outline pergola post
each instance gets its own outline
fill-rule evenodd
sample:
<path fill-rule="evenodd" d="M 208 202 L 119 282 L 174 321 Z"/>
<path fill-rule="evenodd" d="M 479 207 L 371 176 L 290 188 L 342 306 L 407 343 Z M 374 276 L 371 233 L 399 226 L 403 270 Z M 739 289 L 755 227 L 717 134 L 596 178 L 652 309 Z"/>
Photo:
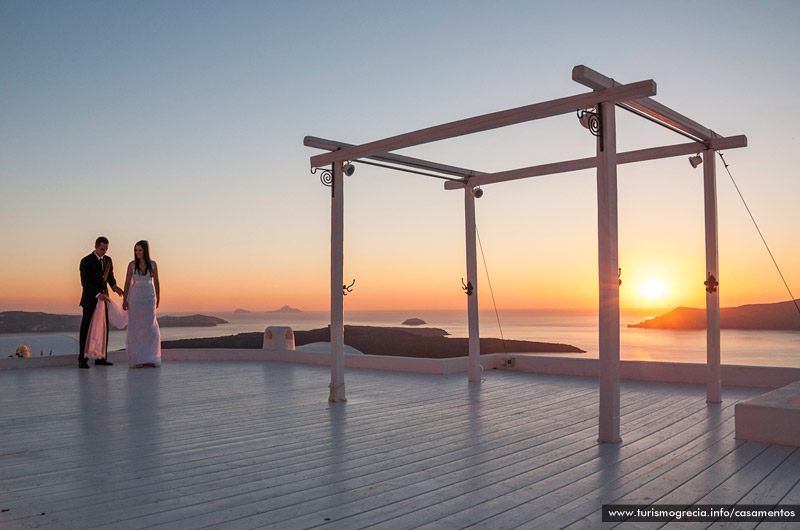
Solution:
<path fill-rule="evenodd" d="M 344 377 L 343 306 L 343 271 L 344 251 L 343 247 L 344 229 L 344 196 L 343 161 L 337 160 L 333 162 L 331 224 L 331 316 L 330 334 L 331 348 L 331 377 L 329 401 L 334 402 L 346 402 Z"/>
<path fill-rule="evenodd" d="M 480 382 L 481 378 L 479 326 L 477 276 L 476 231 L 474 186 L 465 186 L 465 218 L 466 240 L 467 297 L 468 305 L 468 346 L 468 381 L 473 382 Z"/>
<path fill-rule="evenodd" d="M 707 292 L 706 300 L 707 356 L 707 403 L 721 403 L 721 359 L 720 336 L 720 309 L 719 288 L 717 284 L 719 277 L 718 250 L 718 227 L 717 204 L 715 158 L 715 150 L 708 149 L 703 152 L 703 161 L 705 213 L 706 277 Z"/>
<path fill-rule="evenodd" d="M 615 107 L 613 103 L 603 102 L 599 106 L 601 132 L 597 144 L 598 241 L 599 285 L 599 353 L 600 375 L 599 408 L 599 442 L 620 443 L 620 340 L 618 236 L 617 161 L 616 150 Z"/>

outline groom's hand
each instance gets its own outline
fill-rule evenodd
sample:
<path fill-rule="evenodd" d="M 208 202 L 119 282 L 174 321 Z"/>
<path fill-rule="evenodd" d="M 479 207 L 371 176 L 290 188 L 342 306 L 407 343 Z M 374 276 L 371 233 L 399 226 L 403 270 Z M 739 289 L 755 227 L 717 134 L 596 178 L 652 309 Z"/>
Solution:
<path fill-rule="evenodd" d="M 119 287 L 114 285 L 113 290 L 117 295 L 122 296 L 124 295 L 124 291 Z"/>

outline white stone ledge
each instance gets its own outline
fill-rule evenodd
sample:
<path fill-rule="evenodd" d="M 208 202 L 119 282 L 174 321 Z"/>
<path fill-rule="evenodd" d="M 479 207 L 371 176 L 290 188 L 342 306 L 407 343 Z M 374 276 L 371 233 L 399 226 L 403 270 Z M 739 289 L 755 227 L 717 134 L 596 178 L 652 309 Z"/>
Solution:
<path fill-rule="evenodd" d="M 645 361 L 620 361 L 620 379 L 656 382 L 700 384 L 706 385 L 706 365 L 698 363 L 680 363 Z M 498 368 L 553 375 L 566 375 L 592 377 L 599 377 L 599 359 L 569 358 L 526 355 L 502 354 L 500 360 L 494 368 Z M 721 370 L 722 384 L 726 386 L 737 386 L 761 388 L 778 388 L 800 379 L 800 368 L 729 365 L 722 365 Z M 514 360 L 514 367 L 508 366 L 508 362 L 503 363 L 502 358 Z"/>
<path fill-rule="evenodd" d="M 234 360 L 286 362 L 327 366 L 330 364 L 330 353 L 308 352 L 293 350 L 233 349 L 186 349 L 162 350 L 162 361 L 227 361 Z M 345 354 L 344 363 L 346 368 L 353 368 L 435 374 L 447 374 L 467 371 L 468 357 L 440 359 L 401 357 L 357 354 Z"/>
<path fill-rule="evenodd" d="M 162 362 L 185 361 L 272 361 L 329 366 L 330 353 L 324 353 L 283 350 L 245 349 L 164 349 L 162 353 Z M 556 357 L 536 355 L 516 355 L 512 353 L 481 355 L 481 363 L 484 370 L 505 369 L 539 374 L 598 377 L 599 371 L 599 359 Z M 468 357 L 441 359 L 346 354 L 344 359 L 346 368 L 353 368 L 435 374 L 446 374 L 466 372 L 468 368 Z M 705 384 L 706 364 L 639 361 L 620 361 L 620 379 L 675 383 Z M 800 368 L 722 365 L 722 384 L 728 386 L 738 386 L 775 389 L 800 380 Z M 0 359 L 0 370 L 77 365 L 76 356 L 49 356 L 29 359 L 13 358 Z M 109 352 L 109 361 L 126 365 L 125 351 Z"/>

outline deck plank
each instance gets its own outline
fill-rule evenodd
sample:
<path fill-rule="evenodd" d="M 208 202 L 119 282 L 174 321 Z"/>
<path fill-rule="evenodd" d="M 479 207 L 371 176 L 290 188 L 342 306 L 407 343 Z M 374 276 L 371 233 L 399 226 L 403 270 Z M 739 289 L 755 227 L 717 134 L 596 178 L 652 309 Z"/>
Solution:
<path fill-rule="evenodd" d="M 238 362 L 165 363 L 160 370 L 129 370 L 123 366 L 85 371 L 67 367 L 0 372 L 0 422 L 0 517 L 0 529 L 172 528 L 365 528 L 558 527 L 596 528 L 601 503 L 696 499 L 705 502 L 796 502 L 800 492 L 800 451 L 733 440 L 733 404 L 760 392 L 750 389 L 724 388 L 723 405 L 707 406 L 704 386 L 623 381 L 621 403 L 623 444 L 597 444 L 597 380 L 589 378 L 544 376 L 504 371 L 488 371 L 482 384 L 469 384 L 462 373 L 445 376 L 348 370 L 348 403 L 327 403 L 328 368 L 280 363 Z"/>
<path fill-rule="evenodd" d="M 298 500 L 298 486 L 286 493 L 271 491 L 272 495 L 266 505 L 261 500 L 263 495 L 260 491 L 253 494 L 253 499 L 245 495 L 229 495 L 219 504 L 212 506 L 203 503 L 202 509 L 207 513 L 199 513 L 186 522 L 186 527 L 192 527 L 215 520 L 226 520 L 230 517 L 240 517 L 251 514 L 258 514 L 268 508 L 272 509 L 268 518 L 274 519 L 280 516 L 273 510 L 283 508 L 291 513 L 292 507 L 300 502 L 307 509 L 314 505 L 313 501 L 329 505 L 334 501 L 328 485 L 321 486 L 316 482 L 311 482 L 308 489 L 302 490 L 302 499 Z M 361 485 L 361 477 L 348 474 L 346 478 L 349 483 L 350 489 L 358 489 Z M 426 461 L 424 455 L 418 456 L 413 469 L 433 465 L 432 461 Z M 460 436 L 470 440 L 474 437 L 474 433 L 464 429 L 460 429 Z M 376 473 L 381 471 L 380 466 L 370 472 L 366 484 L 370 484 L 369 480 L 375 480 Z M 451 460 L 458 460 L 445 451 L 438 449 L 432 456 L 442 454 Z M 393 478 L 393 475 L 384 473 L 377 481 L 386 482 Z M 349 473 L 350 459 L 337 472 L 342 473 Z M 158 519 L 149 519 L 146 524 L 151 525 L 157 523 Z M 501 416 L 497 416 L 496 420 L 503 421 Z M 587 417 L 591 417 L 592 413 L 587 412 Z M 335 493 L 346 494 L 346 491 Z M 452 415 L 448 410 L 445 414 Z"/>
<path fill-rule="evenodd" d="M 453 464 L 457 467 L 426 468 L 421 477 L 404 476 L 404 483 L 408 485 L 383 493 L 376 490 L 377 496 L 363 494 L 354 499 L 345 494 L 335 499 L 325 499 L 329 504 L 334 501 L 325 513 L 331 520 L 329 527 L 354 528 L 369 524 L 391 520 L 394 527 L 401 523 L 395 518 L 404 511 L 413 511 L 432 499 L 441 499 L 443 488 L 460 489 L 467 487 L 473 489 L 477 480 L 489 480 L 496 476 L 505 477 L 519 473 L 520 465 L 530 465 L 529 460 L 548 458 L 560 458 L 559 452 L 569 456 L 575 452 L 576 446 L 568 444 L 573 438 L 580 441 L 576 447 L 583 448 L 586 444 L 586 440 L 596 436 L 596 401 L 592 400 L 590 417 L 582 421 L 583 430 L 574 434 L 557 433 L 542 443 L 542 434 L 528 442 L 528 448 L 514 448 L 514 452 L 508 454 L 492 444 L 482 443 L 492 448 Z M 310 522 L 311 516 L 281 520 L 278 512 L 269 512 L 269 522 L 279 527 L 282 522 L 301 527 Z M 267 516 L 255 516 L 246 527 L 263 527 L 267 522 Z M 377 505 L 381 507 L 380 511 L 370 509 Z M 567 432 L 576 430 L 573 424 Z"/>
<path fill-rule="evenodd" d="M 769 446 L 754 459 L 741 467 L 726 480 L 696 502 L 700 504 L 722 504 L 736 498 L 736 503 L 743 502 L 744 497 L 774 471 L 794 452 L 795 448 L 775 445 Z M 674 522 L 670 524 L 670 530 L 674 529 L 679 530 L 697 528 L 697 523 Z M 746 525 L 738 523 L 737 528 L 742 528 Z"/>
<path fill-rule="evenodd" d="M 669 426 L 669 430 L 660 429 L 650 432 L 640 430 L 638 434 L 628 433 L 621 446 L 611 445 L 599 446 L 599 450 L 593 460 L 586 462 L 571 462 L 571 466 L 562 470 L 558 468 L 553 476 L 539 478 L 529 484 L 521 484 L 511 492 L 504 495 L 488 496 L 487 501 L 469 512 L 459 512 L 438 522 L 459 527 L 472 525 L 490 527 L 495 524 L 510 528 L 520 525 L 533 518 L 536 512 L 546 513 L 583 494 L 582 486 L 591 490 L 620 479 L 626 473 L 634 470 L 621 469 L 620 463 L 637 456 L 653 444 L 659 444 L 659 452 L 670 447 L 669 443 L 684 443 L 675 434 L 701 420 L 690 412 L 691 408 L 679 408 L 670 415 L 662 415 L 661 427 Z M 669 403 L 664 403 L 664 410 L 670 410 Z"/>
<path fill-rule="evenodd" d="M 487 477 L 471 477 L 470 481 L 448 490 L 441 490 L 436 493 L 442 498 L 434 505 L 426 508 L 420 513 L 410 513 L 407 517 L 397 518 L 397 510 L 392 512 L 393 524 L 401 527 L 403 521 L 408 521 L 408 527 L 419 526 L 420 522 L 432 518 L 438 518 L 463 511 L 465 503 L 475 505 L 485 497 L 489 499 L 497 498 L 492 488 L 499 488 L 504 493 L 515 488 L 504 484 L 503 480 L 508 480 L 520 474 L 525 468 L 514 467 L 515 474 L 511 476 Z M 554 440 L 554 446 L 560 449 L 567 449 L 571 451 L 568 455 L 571 464 L 577 464 L 579 458 L 588 461 L 595 457 L 596 449 L 596 422 L 592 422 L 583 432 L 586 435 L 570 444 L 571 439 L 567 437 Z M 535 463 L 534 469 L 549 465 L 551 470 L 559 461 L 557 452 L 543 454 L 538 462 L 526 463 L 529 467 Z M 654 399 L 656 405 L 649 405 L 637 411 L 643 419 L 654 415 L 653 406 L 659 411 L 662 406 L 658 393 L 653 393 L 650 397 Z M 418 510 L 427 504 L 426 498 L 407 503 Z M 373 509 L 371 524 L 381 522 L 375 519 L 378 512 Z M 636 405 L 647 404 L 647 400 L 636 400 Z M 623 407 L 623 411 L 633 414 L 629 407 Z M 356 521 L 347 520 L 351 524 Z M 582 451 L 582 455 L 575 451 Z"/>
<path fill-rule="evenodd" d="M 710 431 L 704 422 L 685 423 L 688 428 L 679 432 L 680 425 L 671 426 L 668 432 L 654 433 L 631 445 L 632 450 L 638 445 L 642 450 L 628 456 L 622 451 L 610 469 L 604 469 L 514 508 L 496 519 L 507 523 L 511 527 L 527 524 L 544 527 L 558 523 L 564 525 L 573 523 L 583 518 L 596 514 L 599 505 L 612 503 L 624 495 L 631 492 L 690 458 L 704 451 L 719 440 L 721 435 L 730 435 L 733 431 L 732 409 L 718 428 Z M 590 527 L 598 522 L 593 520 Z"/>
<path fill-rule="evenodd" d="M 800 480 L 798 480 L 792 488 L 781 500 L 781 504 L 790 505 L 800 505 Z M 782 523 L 762 523 L 757 526 L 757 530 L 793 530 L 797 528 L 797 523 L 787 522 Z M 795 476 L 800 479 L 800 475 L 795 468 Z"/>

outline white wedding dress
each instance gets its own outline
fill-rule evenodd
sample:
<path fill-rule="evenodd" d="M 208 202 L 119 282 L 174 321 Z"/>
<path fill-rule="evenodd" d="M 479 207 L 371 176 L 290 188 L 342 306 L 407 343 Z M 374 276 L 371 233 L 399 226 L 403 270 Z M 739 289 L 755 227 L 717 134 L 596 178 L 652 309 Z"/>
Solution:
<path fill-rule="evenodd" d="M 153 280 L 150 274 L 140 274 L 132 262 L 130 266 L 135 268 L 127 297 L 128 307 L 128 323 L 126 341 L 126 350 L 129 367 L 132 368 L 146 364 L 157 366 L 161 365 L 160 331 L 156 317 L 156 298 Z M 154 269 L 156 262 L 151 262 Z"/>

